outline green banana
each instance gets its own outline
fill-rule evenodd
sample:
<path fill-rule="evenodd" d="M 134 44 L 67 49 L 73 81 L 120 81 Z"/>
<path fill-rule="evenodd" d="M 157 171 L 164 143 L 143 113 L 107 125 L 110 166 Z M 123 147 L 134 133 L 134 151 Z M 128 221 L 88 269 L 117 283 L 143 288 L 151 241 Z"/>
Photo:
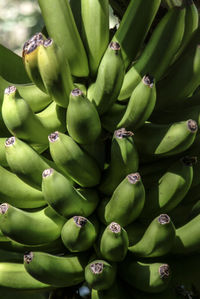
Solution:
<path fill-rule="evenodd" d="M 134 142 L 133 133 L 122 128 L 115 131 L 113 135 L 111 146 L 111 155 L 110 162 L 108 168 L 104 171 L 101 182 L 100 181 L 99 189 L 102 193 L 107 195 L 111 195 L 120 182 L 124 179 L 124 177 L 130 173 L 137 171 L 139 162 L 138 152 Z"/>
<path fill-rule="evenodd" d="M 66 60 L 68 60 L 71 72 L 73 76 L 82 77 L 87 77 L 89 73 L 88 63 L 86 53 L 82 42 L 78 32 L 70 6 L 69 1 L 65 0 L 51 0 L 47 2 L 46 0 L 38 0 L 38 1 L 48 34 L 55 42 L 58 46 L 62 48 Z"/>
<path fill-rule="evenodd" d="M 183 152 L 191 146 L 195 139 L 197 133 L 198 127 L 197 122 L 191 119 L 186 121 L 182 121 L 166 124 L 158 124 L 147 121 L 140 129 L 138 129 L 134 136 L 134 140 L 140 156 L 141 161 L 144 160 L 154 160 L 163 157 L 167 157 L 175 155 Z"/>
<path fill-rule="evenodd" d="M 179 159 L 171 164 L 163 175 L 150 186 L 146 192 L 146 199 L 143 210 L 140 215 L 140 219 L 144 221 L 148 221 L 148 220 L 153 218 L 160 213 L 167 213 L 172 210 L 182 201 L 189 190 L 192 183 L 193 175 L 193 157 L 184 157 L 181 159 Z"/>
<path fill-rule="evenodd" d="M 26 71 L 31 81 L 40 89 L 44 92 L 46 92 L 38 67 L 38 46 L 44 42 L 44 37 L 42 33 L 37 33 L 31 37 L 28 41 L 26 41 L 23 47 L 22 56 L 25 68 Z"/>
<path fill-rule="evenodd" d="M 96 139 L 100 137 L 101 131 L 101 122 L 97 111 L 94 105 L 85 97 L 80 89 L 76 88 L 71 91 L 70 95 L 69 104 L 67 109 L 66 118 L 66 126 L 69 134 L 77 143 L 82 144 L 86 144 L 95 143 Z"/>
<path fill-rule="evenodd" d="M 46 205 L 47 204 L 43 196 L 42 192 L 38 190 L 27 184 L 22 180 L 15 174 L 12 172 L 1 166 L 0 167 L 0 178 L 1 176 L 0 185 L 0 201 L 6 201 L 10 204 L 13 205 L 18 208 L 38 208 Z"/>
<path fill-rule="evenodd" d="M 37 144 L 48 145 L 48 134 L 49 134 L 48 130 L 44 127 L 40 121 L 34 113 L 26 101 L 20 97 L 15 86 L 10 86 L 5 89 L 3 102 L 2 107 L 2 116 L 6 126 L 11 133 L 12 134 L 28 142 L 28 143 Z"/>
<path fill-rule="evenodd" d="M 97 164 L 95 160 L 82 150 L 79 146 L 71 137 L 60 132 L 57 131 L 49 135 L 49 147 L 51 155 L 53 159 L 56 164 L 61 170 L 63 172 L 82 187 L 90 187 L 94 186 L 98 184 L 100 180 L 100 171 Z"/>
<path fill-rule="evenodd" d="M 103 213 L 106 223 L 108 224 L 113 221 L 117 222 L 120 225 L 124 227 L 132 222 L 138 218 L 143 208 L 145 201 L 145 190 L 139 173 L 131 173 L 124 178 L 114 191 L 112 196 L 103 209 Z"/>
<path fill-rule="evenodd" d="M 70 252 L 80 252 L 85 251 L 92 247 L 97 237 L 97 230 L 94 224 L 88 219 L 82 216 L 73 216 L 73 217 L 67 220 L 67 221 L 62 228 L 61 233 L 61 238 L 63 242 L 63 243 Z"/>
<path fill-rule="evenodd" d="M 21 290 L 34 291 L 38 290 L 43 291 L 47 291 L 52 289 L 52 286 L 48 284 L 43 283 L 35 279 L 30 275 L 27 273 L 24 267 L 23 263 L 7 262 L 1 262 L 0 265 L 0 270 L 1 274 L 0 279 L 0 287 L 3 287 L 3 290 L 14 290 L 18 291 Z M 32 298 L 28 296 L 27 298 Z"/>
<path fill-rule="evenodd" d="M 9 168 L 9 166 L 6 159 L 5 147 L 5 143 L 8 137 L 0 137 L 0 164 L 2 167 Z"/>
<path fill-rule="evenodd" d="M 127 107 L 124 105 L 120 105 L 119 103 L 115 102 L 106 113 L 101 116 L 101 123 L 103 128 L 112 133 L 116 130 L 118 124 L 122 118 L 125 112 Z"/>
<path fill-rule="evenodd" d="M 119 273 L 120 277 L 133 287 L 144 292 L 151 293 L 155 294 L 163 291 L 167 288 L 170 282 L 172 276 L 169 265 L 165 263 L 159 262 L 153 262 L 149 263 L 145 262 L 137 261 L 130 256 L 127 256 L 123 262 L 119 266 Z"/>
<path fill-rule="evenodd" d="M 179 7 L 174 7 L 167 12 L 156 27 L 153 32 L 146 46 L 141 55 L 138 59 L 128 71 L 125 76 L 120 93 L 118 97 L 119 100 L 124 100 L 129 98 L 134 89 L 140 81 L 143 76 L 148 73 L 152 75 L 155 78 L 156 82 L 164 75 L 171 61 L 178 49 L 181 43 L 182 37 L 184 32 L 185 12 L 185 8 Z"/>
<path fill-rule="evenodd" d="M 50 242 L 55 240 L 59 238 L 60 236 L 61 229 L 66 220 L 65 218 L 57 214 L 52 208 L 48 206 L 37 211 L 31 212 L 24 211 L 8 204 L 4 203 L 0 205 L 0 228 L 4 235 L 17 242 L 27 245 L 38 245 Z"/>
<path fill-rule="evenodd" d="M 48 162 L 48 160 L 44 158 L 40 155 L 30 146 L 26 143 L 19 139 L 15 137 L 11 137 L 6 140 L 5 145 L 6 158 L 9 166 L 11 170 L 26 182 L 36 188 L 41 190 L 42 176 L 42 172 L 47 168 L 52 167 Z"/>
<path fill-rule="evenodd" d="M 161 0 L 150 0 L 146 1 L 138 0 L 130 1 L 128 6 L 124 14 L 119 27 L 114 35 L 113 40 L 118 42 L 121 46 L 122 55 L 126 69 L 130 64 L 134 60 L 140 49 L 143 43 L 152 23 L 159 8 Z"/>
<path fill-rule="evenodd" d="M 33 111 L 34 112 L 39 112 L 45 108 L 52 102 L 52 98 L 47 94 L 45 93 L 34 84 L 32 83 L 28 83 L 30 84 L 15 84 L 16 87 L 20 95 L 29 105 Z"/>
<path fill-rule="evenodd" d="M 153 219 L 146 229 L 143 236 L 142 237 L 136 244 L 129 247 L 128 248 L 129 251 L 135 255 L 133 256 L 147 258 L 154 257 L 158 257 L 163 256 L 169 253 L 174 244 L 176 235 L 176 230 L 174 225 L 170 218 L 167 214 L 162 214 L 157 217 Z"/>
<path fill-rule="evenodd" d="M 67 254 L 63 256 L 58 256 L 50 254 L 43 252 L 29 252 L 24 254 L 24 266 L 26 271 L 34 278 L 43 283 L 51 285 L 57 287 L 66 287 L 76 285 L 84 281 L 84 269 L 87 264 L 87 257 L 86 253 L 77 255 L 73 254 Z"/>
<path fill-rule="evenodd" d="M 41 77 L 47 92 L 51 97 L 58 105 L 62 107 L 67 108 L 69 100 L 69 95 L 71 91 L 74 87 L 70 70 L 69 64 L 63 52 L 62 48 L 57 46 L 53 40 L 49 38 L 44 41 L 43 43 L 38 46 L 38 66 Z"/>
<path fill-rule="evenodd" d="M 149 117 L 153 111 L 156 101 L 156 89 L 154 81 L 154 79 L 148 74 L 143 77 L 141 81 L 136 87 L 133 91 L 130 98 L 125 112 L 123 116 L 117 125 L 117 128 L 125 127 L 126 129 L 130 129 L 134 131 L 141 127 Z"/>
<path fill-rule="evenodd" d="M 179 255 L 192 253 L 198 250 L 200 245 L 199 227 L 200 219 L 200 214 L 199 214 L 192 219 L 182 226 L 176 229 L 176 238 L 174 244 L 174 245 L 171 250 L 171 254 Z"/>
<path fill-rule="evenodd" d="M 118 262 L 123 261 L 126 255 L 128 249 L 129 239 L 128 241 L 128 236 L 126 230 L 117 223 L 115 222 L 111 222 L 105 229 L 101 237 L 100 242 L 100 251 L 102 255 L 102 257 L 108 261 L 114 262 Z"/>
<path fill-rule="evenodd" d="M 99 199 L 97 193 L 92 189 L 76 189 L 69 180 L 60 173 L 55 170 L 51 168 L 49 169 L 45 169 L 42 174 L 42 192 L 45 199 L 50 206 L 58 213 L 67 218 L 71 217 L 75 215 L 81 215 L 85 217 L 89 216 L 95 209 L 98 203 Z"/>
<path fill-rule="evenodd" d="M 93 78 L 96 75 L 100 61 L 106 49 L 109 42 L 109 0 L 81 0 L 81 17 L 82 37 L 88 57 L 88 61 L 90 70 L 90 74 Z"/>
<path fill-rule="evenodd" d="M 108 47 L 103 56 L 98 69 L 97 76 L 95 83 L 92 85 L 91 90 L 88 94 L 88 98 L 94 103 L 100 115 L 104 114 L 114 103 L 116 101 L 121 88 L 124 76 L 125 70 L 121 52 L 120 44 L 116 42 L 111 42 Z"/>
<path fill-rule="evenodd" d="M 100 291 L 101 290 L 105 290 L 110 288 L 114 282 L 116 277 L 116 264 L 114 263 L 110 263 L 105 260 L 95 260 L 91 262 L 85 267 L 85 279 L 90 288 Z"/>

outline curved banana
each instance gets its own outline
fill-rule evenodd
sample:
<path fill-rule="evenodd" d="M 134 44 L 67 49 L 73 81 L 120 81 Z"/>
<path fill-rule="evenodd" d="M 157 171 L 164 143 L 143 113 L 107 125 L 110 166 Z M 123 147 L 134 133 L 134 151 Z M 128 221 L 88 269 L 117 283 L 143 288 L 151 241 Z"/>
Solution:
<path fill-rule="evenodd" d="M 93 78 L 96 75 L 100 61 L 108 45 L 109 41 L 109 0 L 81 0 L 81 17 L 82 37 L 88 57 L 88 61 L 90 70 L 90 74 Z"/>
<path fill-rule="evenodd" d="M 98 184 L 100 180 L 100 171 L 96 162 L 96 161 L 80 148 L 78 144 L 69 136 L 57 131 L 49 135 L 49 147 L 52 158 L 56 164 L 61 170 L 63 172 L 82 187 L 90 187 L 94 186 Z"/>
<path fill-rule="evenodd" d="M 29 252 L 24 254 L 24 265 L 25 269 L 29 274 L 31 276 L 41 282 L 47 284 L 57 287 L 66 287 L 76 285 L 84 281 L 84 269 L 87 264 L 87 257 L 86 253 L 77 255 L 73 254 L 69 254 L 62 256 L 58 256 L 50 254 L 43 252 Z"/>
<path fill-rule="evenodd" d="M 118 42 L 121 46 L 122 55 L 126 69 L 130 63 L 134 60 L 139 51 L 144 40 L 148 32 L 156 14 L 160 5 L 161 0 L 150 0 L 146 1 L 136 0 L 134 1 L 130 1 L 128 6 L 124 14 L 119 27 L 114 35 L 112 40 Z"/>
<path fill-rule="evenodd" d="M 92 89 L 89 94 L 88 98 L 94 103 L 100 115 L 104 114 L 114 103 L 116 101 L 121 88 L 124 76 L 125 70 L 121 52 L 120 44 L 116 42 L 111 42 L 108 47 L 103 56 L 98 69 L 97 76 L 95 83 L 91 86 Z"/>
<path fill-rule="evenodd" d="M 149 117 L 153 111 L 156 101 L 156 89 L 154 81 L 154 79 L 148 74 L 143 77 L 141 81 L 136 87 L 133 91 L 130 98 L 126 108 L 126 110 L 123 116 L 117 125 L 117 128 L 125 127 L 126 129 L 130 129 L 130 128 L 134 131 L 141 127 Z"/>
<path fill-rule="evenodd" d="M 95 143 L 96 139 L 100 137 L 101 131 L 101 122 L 97 111 L 93 103 L 88 100 L 83 94 L 83 93 L 80 89 L 76 88 L 71 91 L 70 95 L 69 104 L 67 109 L 66 118 L 66 124 L 69 135 L 79 144 L 86 144 Z"/>
<path fill-rule="evenodd" d="M 51 169 L 45 169 L 42 174 L 42 192 L 45 199 L 50 206 L 58 213 L 63 216 L 67 218 L 71 217 L 75 215 L 80 215 L 86 217 L 90 215 L 95 209 L 98 203 L 99 198 L 95 190 L 86 188 L 82 189 L 76 189 L 69 180 L 60 173 L 54 169 L 50 168 Z"/>
<path fill-rule="evenodd" d="M 27 245 L 40 245 L 46 243 L 51 242 L 59 238 L 60 236 L 61 229 L 67 219 L 57 214 L 52 208 L 48 206 L 37 211 L 31 212 L 24 211 L 8 204 L 4 203 L 0 205 L 0 228 L 4 235 L 17 242 Z"/>
<path fill-rule="evenodd" d="M 102 193 L 107 195 L 111 195 L 115 189 L 124 178 L 124 177 L 130 173 L 138 170 L 139 159 L 137 149 L 134 142 L 133 133 L 123 128 L 115 131 L 113 135 L 111 146 L 111 155 L 110 162 L 108 168 L 104 171 L 101 182 L 100 181 L 99 189 Z"/>
<path fill-rule="evenodd" d="M 115 262 L 122 262 L 124 259 L 128 250 L 129 241 L 128 239 L 128 235 L 125 229 L 115 222 L 111 222 L 105 229 L 103 233 L 102 234 L 100 241 L 100 250 L 102 257 L 108 261 Z"/>
<path fill-rule="evenodd" d="M 41 77 L 44 85 L 47 92 L 50 96 L 58 105 L 62 107 L 67 108 L 69 101 L 69 95 L 71 91 L 74 87 L 70 70 L 69 64 L 63 52 L 62 48 L 56 45 L 53 39 L 49 38 L 44 41 L 43 43 L 38 46 L 38 66 Z"/>
<path fill-rule="evenodd" d="M 158 257 L 163 256 L 169 253 L 174 244 L 176 235 L 176 229 L 173 223 L 170 218 L 167 214 L 162 214 L 157 217 L 153 219 L 146 229 L 143 236 L 142 237 L 137 243 L 129 247 L 128 248 L 129 251 L 134 254 L 134 256 L 142 258 Z"/>
<path fill-rule="evenodd" d="M 88 77 L 89 72 L 88 62 L 85 50 L 76 26 L 70 5 L 68 1 L 64 0 L 49 0 L 48 2 L 45 0 L 40 0 L 38 1 L 41 11 L 46 27 L 47 31 L 49 35 L 55 42 L 59 47 L 61 47 L 65 56 L 64 59 L 68 60 L 71 72 L 73 76 L 82 77 Z"/>
<path fill-rule="evenodd" d="M 138 59 L 128 71 L 125 76 L 120 93 L 118 97 L 119 100 L 124 100 L 129 98 L 134 89 L 141 80 L 144 75 L 148 73 L 152 75 L 155 78 L 156 82 L 164 75 L 172 59 L 180 46 L 182 38 L 184 32 L 185 12 L 185 8 L 173 7 L 164 16 L 154 30 L 151 37 L 141 55 Z"/>

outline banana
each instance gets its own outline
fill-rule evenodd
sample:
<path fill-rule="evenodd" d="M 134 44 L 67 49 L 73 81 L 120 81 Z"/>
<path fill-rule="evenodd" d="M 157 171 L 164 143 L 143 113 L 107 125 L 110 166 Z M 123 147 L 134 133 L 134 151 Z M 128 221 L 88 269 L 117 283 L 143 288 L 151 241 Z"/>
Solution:
<path fill-rule="evenodd" d="M 73 217 L 67 220 L 67 221 L 62 228 L 61 233 L 61 238 L 63 243 L 67 249 L 71 252 L 80 252 L 85 251 L 92 247 L 97 237 L 97 229 L 96 229 L 94 224 L 88 219 L 82 216 L 73 216 Z"/>
<path fill-rule="evenodd" d="M 95 260 L 91 262 L 85 267 L 85 279 L 89 287 L 96 290 L 100 291 L 101 290 L 105 290 L 110 288 L 114 282 L 116 277 L 116 264 L 114 263 L 110 263 L 105 260 Z"/>
<path fill-rule="evenodd" d="M 82 144 L 86 144 L 95 143 L 96 139 L 100 137 L 101 131 L 101 122 L 97 111 L 94 105 L 85 97 L 80 89 L 76 88 L 71 91 L 70 95 L 69 104 L 67 109 L 66 118 L 66 126 L 69 134 L 77 143 Z"/>
<path fill-rule="evenodd" d="M 200 221 L 200 214 L 199 214 L 192 219 L 182 226 L 176 229 L 176 238 L 174 244 L 174 245 L 171 250 L 171 254 L 179 255 L 192 253 L 198 250 L 200 245 L 199 225 Z"/>
<path fill-rule="evenodd" d="M 123 100 L 129 98 L 134 89 L 141 80 L 144 75 L 148 73 L 154 77 L 156 82 L 164 75 L 171 61 L 178 49 L 181 43 L 184 31 L 185 13 L 185 8 L 179 7 L 174 7 L 168 11 L 160 21 L 154 30 L 146 46 L 141 55 L 138 59 L 128 71 L 125 76 L 118 99 Z"/>
<path fill-rule="evenodd" d="M 32 83 L 26 84 L 15 84 L 16 87 L 20 95 L 29 105 L 33 111 L 34 112 L 39 112 L 44 109 L 52 102 L 52 98 L 47 94 L 45 93 L 34 84 Z"/>
<path fill-rule="evenodd" d="M 51 285 L 57 287 L 66 287 L 76 285 L 84 281 L 84 269 L 87 264 L 87 254 L 67 254 L 63 256 L 58 256 L 50 254 L 43 252 L 29 252 L 24 254 L 24 266 L 26 271 L 34 278 L 43 283 Z"/>
<path fill-rule="evenodd" d="M 122 118 L 118 124 L 117 123 L 117 128 L 125 127 L 126 129 L 130 129 L 130 128 L 134 131 L 141 127 L 149 117 L 153 111 L 156 101 L 156 89 L 154 81 L 154 79 L 148 74 L 143 77 L 141 81 L 136 87 L 133 91 L 130 98 L 125 112 Z"/>
<path fill-rule="evenodd" d="M 158 257 L 163 256 L 169 253 L 174 244 L 176 235 L 176 229 L 173 223 L 170 218 L 167 214 L 160 214 L 159 216 L 153 219 L 146 229 L 143 236 L 142 237 L 136 244 L 129 247 L 128 248 L 129 251 L 134 254 L 134 256 L 141 258 L 142 257 L 143 258 Z"/>
<path fill-rule="evenodd" d="M 119 27 L 114 35 L 112 40 L 118 42 L 121 46 L 122 55 L 126 69 L 130 63 L 134 60 L 140 49 L 143 43 L 152 23 L 159 8 L 161 0 L 150 0 L 146 1 L 136 0 L 134 1 L 130 1 L 128 6 L 124 14 Z"/>
<path fill-rule="evenodd" d="M 171 164 L 164 174 L 158 179 L 160 180 L 154 182 L 149 188 L 146 192 L 146 199 L 145 204 L 143 210 L 140 215 L 140 219 L 143 219 L 143 221 L 147 221 L 153 218 L 160 213 L 167 213 L 172 210 L 182 201 L 189 190 L 192 183 L 193 175 L 193 167 L 194 159 L 191 157 L 184 157 L 181 159 L 179 159 Z"/>
<path fill-rule="evenodd" d="M 103 174 L 101 182 L 99 186 L 99 190 L 104 194 L 111 195 L 120 182 L 124 179 L 125 176 L 132 172 L 137 171 L 139 162 L 138 154 L 133 137 L 133 133 L 122 128 L 115 131 L 113 135 L 111 146 L 111 155 L 110 162 L 108 167 Z"/>
<path fill-rule="evenodd" d="M 6 159 L 5 147 L 5 143 L 8 137 L 0 137 L 0 164 L 2 167 L 9 168 L 9 166 Z"/>
<path fill-rule="evenodd" d="M 157 85 L 157 99 L 155 109 L 159 110 L 173 106 L 180 103 L 181 105 L 181 100 L 193 94 L 193 93 L 199 85 L 200 77 L 200 48 L 199 44 L 195 44 L 195 46 L 191 46 L 174 64 L 165 78 L 162 79 Z"/>
<path fill-rule="evenodd" d="M 3 290 L 13 290 L 20 291 L 18 290 L 34 291 L 38 290 L 43 291 L 48 291 L 52 289 L 53 288 L 51 285 L 43 283 L 34 278 L 26 272 L 23 263 L 7 262 L 1 262 L 0 265 L 0 270 L 1 274 L 0 279 L 0 287 L 3 287 Z M 28 296 L 27 296 L 26 298 L 32 298 Z"/>
<path fill-rule="evenodd" d="M 111 222 L 105 229 L 101 237 L 100 242 L 100 251 L 102 255 L 102 257 L 108 261 L 114 262 L 118 262 L 123 261 L 126 255 L 128 248 L 129 243 L 128 236 L 126 230 L 117 223 L 115 222 Z"/>
<path fill-rule="evenodd" d="M 49 147 L 51 155 L 53 159 L 56 164 L 61 170 L 63 172 L 82 187 L 90 187 L 94 186 L 98 184 L 100 180 L 100 171 L 97 164 L 95 160 L 82 150 L 79 146 L 71 137 L 60 132 L 57 131 L 49 135 Z"/>
<path fill-rule="evenodd" d="M 70 68 L 72 76 L 83 77 L 87 77 L 89 73 L 88 61 L 84 47 L 77 29 L 69 2 L 65 0 L 51 0 L 47 2 L 46 0 L 39 0 L 38 2 L 46 27 L 47 31 L 49 35 L 55 42 L 58 46 L 62 48 L 65 58 L 69 63 Z"/>
<path fill-rule="evenodd" d="M 113 221 L 124 227 L 132 222 L 138 218 L 143 208 L 145 200 L 145 190 L 139 173 L 132 173 L 127 175 L 117 187 L 114 192 L 112 196 L 103 209 L 103 213 L 106 223 L 108 224 Z"/>
<path fill-rule="evenodd" d="M 101 116 L 101 123 L 103 128 L 112 133 L 116 130 L 118 124 L 122 118 L 125 112 L 127 107 L 124 105 L 120 105 L 120 103 L 115 102 L 106 113 Z"/>
<path fill-rule="evenodd" d="M 166 124 L 158 124 L 147 121 L 140 129 L 138 129 L 134 136 L 134 140 L 140 156 L 141 161 L 146 160 L 151 161 L 163 157 L 169 157 L 183 152 L 189 148 L 193 143 L 197 134 L 198 126 L 195 120 L 190 119 L 186 121 L 182 121 Z"/>
<path fill-rule="evenodd" d="M 97 76 L 95 83 L 91 87 L 92 89 L 88 98 L 94 103 L 100 115 L 104 114 L 114 103 L 116 101 L 121 88 L 124 76 L 125 70 L 121 52 L 120 44 L 116 42 L 111 42 L 108 47 L 103 56 L 98 69 Z"/>
<path fill-rule="evenodd" d="M 38 66 L 41 77 L 44 84 L 45 88 L 50 96 L 58 105 L 62 107 L 67 108 L 69 100 L 69 95 L 71 91 L 74 87 L 69 65 L 69 64 L 63 52 L 62 48 L 56 45 L 53 39 L 49 38 L 44 41 L 43 43 L 38 46 Z"/>
<path fill-rule="evenodd" d="M 60 236 L 61 229 L 67 219 L 57 214 L 52 208 L 48 206 L 37 211 L 31 212 L 24 211 L 6 203 L 0 204 L 0 228 L 4 235 L 17 242 L 27 245 L 38 245 L 50 242 L 55 240 L 59 238 Z"/>
<path fill-rule="evenodd" d="M 59 131 L 64 133 L 66 130 L 66 109 L 57 105 L 55 101 L 54 101 L 48 105 L 44 110 L 40 112 L 35 114 L 36 116 L 43 126 L 48 132 L 48 134 L 56 130 L 60 130 Z"/>
<path fill-rule="evenodd" d="M 43 34 L 39 32 L 34 35 L 27 41 L 25 43 L 23 47 L 22 56 L 26 72 L 27 72 L 28 76 L 33 83 L 40 89 L 44 92 L 46 92 L 46 90 L 39 72 L 38 65 L 38 46 L 43 43 L 45 38 L 44 38 Z"/>
<path fill-rule="evenodd" d="M 93 78 L 96 75 L 100 61 L 106 49 L 109 42 L 109 0 L 81 0 L 81 17 L 82 37 L 88 57 L 89 68 L 90 70 L 90 74 Z"/>
<path fill-rule="evenodd" d="M 47 204 L 43 196 L 42 192 L 38 190 L 27 184 L 22 180 L 15 174 L 12 172 L 1 166 L 0 167 L 0 178 L 1 176 L 0 185 L 0 200 L 1 202 L 6 200 L 9 204 L 14 205 L 15 207 L 24 209 L 27 208 L 38 208 L 46 205 Z"/>
<path fill-rule="evenodd" d="M 31 185 L 38 189 L 41 189 L 42 177 L 42 172 L 47 168 L 51 167 L 47 160 L 40 155 L 31 147 L 26 143 L 19 139 L 15 137 L 11 137 L 6 140 L 5 145 L 6 158 L 9 166 L 11 170 L 26 182 Z"/>
<path fill-rule="evenodd" d="M 15 86 L 10 86 L 5 89 L 3 102 L 2 107 L 2 116 L 6 126 L 11 133 L 12 134 L 17 136 L 17 137 L 22 139 L 29 143 L 37 144 L 48 145 L 48 134 L 49 134 L 48 130 L 44 127 L 40 121 L 34 113 L 26 101 L 20 97 Z"/>

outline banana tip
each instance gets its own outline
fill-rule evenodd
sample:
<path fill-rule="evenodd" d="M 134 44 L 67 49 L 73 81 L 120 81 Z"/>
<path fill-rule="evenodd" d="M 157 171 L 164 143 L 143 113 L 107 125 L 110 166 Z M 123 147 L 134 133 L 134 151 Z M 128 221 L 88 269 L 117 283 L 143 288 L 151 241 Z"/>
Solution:
<path fill-rule="evenodd" d="M 90 266 L 91 272 L 94 274 L 99 274 L 103 272 L 103 265 L 104 267 L 103 263 L 99 262 L 95 262 L 97 263 L 92 263 Z"/>
<path fill-rule="evenodd" d="M 7 138 L 5 142 L 5 146 L 8 147 L 14 145 L 14 144 L 16 140 L 17 139 L 13 136 L 8 138 Z"/>
<path fill-rule="evenodd" d="M 116 234 L 121 232 L 121 227 L 118 223 L 114 222 L 112 222 L 109 226 L 110 231 L 114 233 L 116 233 Z"/>
<path fill-rule="evenodd" d="M 28 264 L 33 260 L 33 252 L 28 252 L 24 254 L 24 262 Z"/>
<path fill-rule="evenodd" d="M 10 206 L 6 203 L 2 203 L 0 206 L 0 214 L 5 214 L 7 211 L 9 207 Z"/>
<path fill-rule="evenodd" d="M 158 222 L 162 225 L 166 224 L 170 222 L 170 217 L 166 214 L 161 214 L 158 218 Z"/>
<path fill-rule="evenodd" d="M 13 84 L 13 86 L 9 86 L 4 90 L 4 94 L 10 94 L 16 92 L 16 88 Z"/>
<path fill-rule="evenodd" d="M 159 269 L 160 278 L 163 279 L 165 279 L 169 277 L 170 273 L 170 268 L 168 264 L 164 264 L 160 266 Z"/>
<path fill-rule="evenodd" d="M 139 173 L 137 172 L 135 173 L 134 173 L 127 175 L 127 177 L 128 181 L 132 184 L 136 184 L 139 180 L 140 182 L 141 177 Z"/>
<path fill-rule="evenodd" d="M 59 138 L 59 133 L 60 132 L 56 131 L 54 132 L 49 135 L 48 136 L 49 141 L 53 143 L 54 142 L 58 140 Z"/>
<path fill-rule="evenodd" d="M 74 216 L 73 219 L 75 223 L 78 227 L 82 227 L 81 228 L 85 226 L 87 222 L 87 219 L 85 217 L 81 216 Z"/>

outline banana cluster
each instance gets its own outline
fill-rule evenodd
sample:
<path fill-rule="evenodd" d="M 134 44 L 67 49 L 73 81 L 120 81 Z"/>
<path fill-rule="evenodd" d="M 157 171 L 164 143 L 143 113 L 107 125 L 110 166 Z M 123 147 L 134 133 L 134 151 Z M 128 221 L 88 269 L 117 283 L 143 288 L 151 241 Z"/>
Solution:
<path fill-rule="evenodd" d="M 0 135 L 0 292 L 6 298 L 63 298 L 85 286 L 89 288 L 91 299 L 199 298 L 200 290 L 200 144 L 199 138 L 200 112 L 200 30 L 198 10 L 193 0 L 182 0 L 180 5 L 164 9 L 161 5 L 161 0 L 131 0 L 124 12 L 118 28 L 109 28 L 109 10 L 114 1 L 102 0 L 38 0 L 45 25 L 43 32 L 37 33 L 24 43 L 21 59 L 6 48 L 0 47 L 0 95 L 1 102 L 0 119 L 1 130 Z M 163 16 L 155 19 L 161 11 Z"/>

